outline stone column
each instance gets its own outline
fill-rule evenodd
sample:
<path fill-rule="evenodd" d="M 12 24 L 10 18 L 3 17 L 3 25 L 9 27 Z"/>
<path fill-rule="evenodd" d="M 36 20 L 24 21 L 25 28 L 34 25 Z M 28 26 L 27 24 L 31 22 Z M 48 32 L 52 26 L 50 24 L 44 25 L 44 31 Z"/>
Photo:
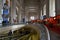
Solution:
<path fill-rule="evenodd" d="M 2 6 L 3 0 L 0 0 L 0 22 L 1 24 L 3 20 L 2 16 L 2 12 L 3 4 Z"/>
<path fill-rule="evenodd" d="M 22 22 L 21 21 L 21 9 L 19 7 L 18 14 L 18 23 Z"/>
<path fill-rule="evenodd" d="M 46 0 L 46 16 L 49 17 L 49 0 Z"/>
<path fill-rule="evenodd" d="M 56 6 L 56 15 L 60 15 L 60 0 L 55 0 Z"/>
<path fill-rule="evenodd" d="M 11 24 L 14 24 L 13 18 L 14 20 L 16 13 L 16 0 L 11 0 Z"/>
<path fill-rule="evenodd" d="M 19 11 L 19 23 L 21 23 L 22 19 L 24 16 L 24 8 L 23 7 L 24 3 L 23 5 L 24 0 L 20 0 L 20 4 Z"/>

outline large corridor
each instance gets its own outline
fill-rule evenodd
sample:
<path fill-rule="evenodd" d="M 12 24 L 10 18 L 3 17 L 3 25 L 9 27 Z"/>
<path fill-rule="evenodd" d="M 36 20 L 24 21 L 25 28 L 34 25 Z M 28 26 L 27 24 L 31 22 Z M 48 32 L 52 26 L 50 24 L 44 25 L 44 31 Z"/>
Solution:
<path fill-rule="evenodd" d="M 0 0 L 0 40 L 60 40 L 60 0 Z"/>

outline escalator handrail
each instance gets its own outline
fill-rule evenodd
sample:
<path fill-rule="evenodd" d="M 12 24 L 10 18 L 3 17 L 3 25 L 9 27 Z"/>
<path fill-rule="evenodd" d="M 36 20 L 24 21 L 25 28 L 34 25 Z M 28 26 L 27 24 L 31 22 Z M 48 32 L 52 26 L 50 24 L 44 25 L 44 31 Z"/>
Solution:
<path fill-rule="evenodd" d="M 48 40 L 50 40 L 50 36 L 48 28 L 45 26 L 45 28 L 47 32 Z"/>

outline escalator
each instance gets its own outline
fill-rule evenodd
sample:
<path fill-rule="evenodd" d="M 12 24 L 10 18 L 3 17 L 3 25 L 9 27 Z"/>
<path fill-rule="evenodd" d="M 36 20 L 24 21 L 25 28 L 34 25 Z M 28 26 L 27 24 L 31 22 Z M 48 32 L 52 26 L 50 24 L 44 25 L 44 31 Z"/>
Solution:
<path fill-rule="evenodd" d="M 4 27 L 1 29 L 0 30 L 1 31 L 2 30 L 4 32 L 0 32 L 0 38 L 0 40 L 50 40 L 50 38 L 48 30 L 44 25 L 40 24 L 21 24 L 23 25 L 19 24 L 21 25 L 14 25 L 10 27 L 10 25 L 8 28 L 10 29 L 6 30 L 7 27 L 6 26 L 4 31 L 3 29 Z M 9 36 L 9 34 L 10 34 L 10 35 Z"/>

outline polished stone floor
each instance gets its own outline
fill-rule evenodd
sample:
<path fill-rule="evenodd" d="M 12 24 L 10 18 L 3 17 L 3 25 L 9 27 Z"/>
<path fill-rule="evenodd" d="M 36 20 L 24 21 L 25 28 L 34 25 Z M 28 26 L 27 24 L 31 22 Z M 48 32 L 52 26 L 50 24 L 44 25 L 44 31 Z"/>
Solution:
<path fill-rule="evenodd" d="M 60 35 L 51 31 L 50 32 L 50 36 L 51 40 L 60 40 Z"/>

